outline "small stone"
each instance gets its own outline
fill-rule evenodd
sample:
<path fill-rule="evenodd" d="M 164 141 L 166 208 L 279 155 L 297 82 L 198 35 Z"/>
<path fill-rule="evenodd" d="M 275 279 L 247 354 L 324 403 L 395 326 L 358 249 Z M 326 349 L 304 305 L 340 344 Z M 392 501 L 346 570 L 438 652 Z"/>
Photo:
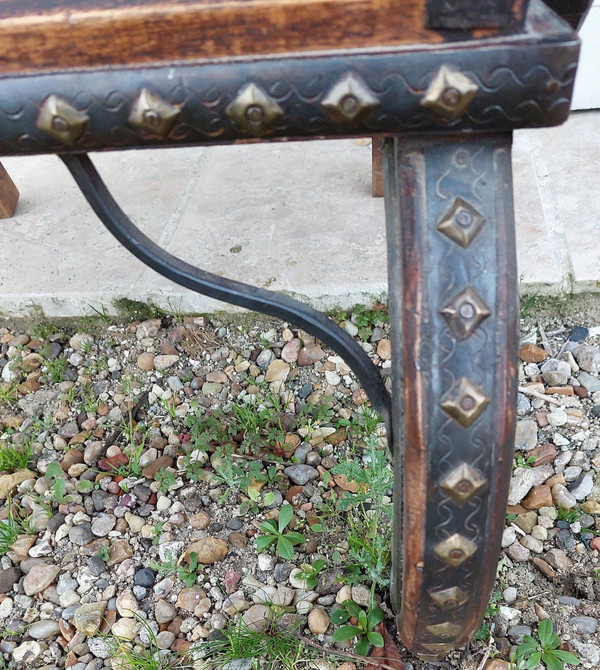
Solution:
<path fill-rule="evenodd" d="M 556 576 L 556 574 L 552 567 L 544 560 L 538 557 L 533 557 L 532 561 L 541 573 L 549 579 L 554 579 Z"/>
<path fill-rule="evenodd" d="M 74 613 L 73 622 L 78 631 L 89 636 L 94 636 L 98 631 L 102 623 L 104 612 L 108 601 L 98 601 L 100 602 L 87 603 L 80 606 Z"/>
<path fill-rule="evenodd" d="M 588 392 L 592 393 L 600 391 L 600 377 L 597 375 L 592 375 L 587 372 L 580 372 L 577 378 L 580 383 Z"/>
<path fill-rule="evenodd" d="M 21 576 L 21 571 L 16 567 L 11 567 L 0 571 L 0 594 L 6 594 L 13 590 L 14 585 L 18 582 Z"/>
<path fill-rule="evenodd" d="M 210 565 L 223 560 L 227 556 L 228 550 L 227 543 L 221 539 L 211 537 L 207 537 L 192 543 L 188 547 L 185 553 L 185 559 L 189 562 L 191 553 L 196 553 L 196 559 L 199 564 Z"/>
<path fill-rule="evenodd" d="M 503 593 L 503 598 L 506 603 L 510 605 L 512 603 L 517 599 L 518 593 L 516 587 L 507 587 Z"/>
<path fill-rule="evenodd" d="M 33 566 L 24 579 L 23 584 L 23 588 L 27 596 L 32 596 L 45 590 L 55 579 L 60 571 L 60 567 L 52 564 L 39 564 Z"/>
<path fill-rule="evenodd" d="M 596 374 L 600 373 L 600 348 L 587 345 L 579 345 L 572 352 L 580 367 L 585 371 Z"/>
<path fill-rule="evenodd" d="M 535 420 L 525 420 L 517 421 L 516 425 L 515 442 L 515 449 L 527 451 L 531 450 L 536 446 L 538 429 Z"/>
<path fill-rule="evenodd" d="M 507 548 L 515 542 L 516 538 L 516 533 L 515 529 L 511 527 L 506 527 L 503 532 L 501 544 L 502 548 Z"/>
<path fill-rule="evenodd" d="M 306 485 L 308 482 L 318 478 L 319 474 L 318 470 L 311 466 L 305 465 L 295 464 L 285 468 L 284 472 L 293 483 L 302 486 Z"/>
<path fill-rule="evenodd" d="M 586 514 L 600 515 L 600 502 L 593 500 L 589 500 L 582 504 L 581 508 L 583 512 L 588 513 Z"/>
<path fill-rule="evenodd" d="M 579 633 L 591 635 L 595 634 L 598 629 L 598 621 L 595 617 L 587 616 L 577 616 L 569 619 L 569 624 L 575 628 Z"/>
<path fill-rule="evenodd" d="M 116 600 L 116 609 L 121 617 L 134 618 L 136 613 L 138 610 L 138 602 L 131 590 L 126 590 L 119 595 Z"/>
<path fill-rule="evenodd" d="M 548 354 L 545 350 L 538 346 L 534 344 L 529 343 L 522 346 L 519 351 L 519 355 L 522 361 L 526 363 L 539 363 L 546 360 L 548 358 Z"/>
<path fill-rule="evenodd" d="M 594 481 L 590 473 L 585 473 L 579 477 L 569 485 L 568 489 L 572 496 L 577 500 L 582 501 L 593 491 Z"/>
<path fill-rule="evenodd" d="M 154 586 L 156 579 L 156 574 L 153 569 L 147 568 L 142 568 L 135 573 L 134 578 L 134 585 L 139 586 L 146 588 L 150 588 Z"/>
<path fill-rule="evenodd" d="M 571 568 L 572 562 L 568 557 L 563 550 L 559 549 L 552 549 L 546 553 L 545 559 L 551 566 L 557 570 L 565 572 Z"/>
<path fill-rule="evenodd" d="M 157 473 L 161 470 L 168 468 L 173 467 L 174 461 L 172 457 L 166 455 L 162 455 L 150 463 L 142 469 L 142 476 L 148 479 L 154 479 Z"/>
<path fill-rule="evenodd" d="M 109 550 L 109 556 L 107 564 L 110 567 L 121 563 L 125 560 L 133 556 L 133 549 L 126 539 L 118 539 L 113 542 Z"/>
<path fill-rule="evenodd" d="M 377 347 L 377 355 L 383 360 L 391 360 L 391 341 L 387 338 L 379 341 Z"/>
<path fill-rule="evenodd" d="M 10 474 L 7 474 L 0 476 L 0 499 L 6 499 L 21 483 L 30 479 L 35 479 L 36 475 L 28 469 L 22 469 Z"/>
<path fill-rule="evenodd" d="M 568 422 L 568 416 L 565 411 L 561 409 L 556 408 L 547 414 L 547 418 L 549 425 L 557 427 L 564 425 Z"/>
<path fill-rule="evenodd" d="M 166 600 L 162 599 L 157 602 L 155 608 L 155 618 L 157 623 L 161 624 L 170 622 L 175 618 L 176 614 L 176 610 L 175 606 Z"/>
<path fill-rule="evenodd" d="M 550 442 L 545 443 L 536 447 L 529 452 L 528 457 L 535 457 L 534 466 L 537 467 L 552 462 L 557 455 L 557 451 L 555 445 Z"/>
<path fill-rule="evenodd" d="M 318 344 L 311 344 L 302 348 L 299 352 L 297 362 L 299 366 L 306 366 L 311 365 L 325 357 L 325 353 Z"/>
<path fill-rule="evenodd" d="M 511 559 L 517 562 L 524 562 L 529 560 L 531 556 L 530 550 L 521 544 L 517 541 L 507 548 L 506 552 Z"/>
<path fill-rule="evenodd" d="M 133 618 L 121 618 L 112 625 L 111 632 L 115 637 L 128 640 L 134 640 L 137 634 L 139 627 L 137 620 Z"/>
<path fill-rule="evenodd" d="M 263 604 L 256 604 L 249 608 L 243 615 L 242 619 L 244 624 L 251 630 L 255 632 L 261 632 L 265 630 L 269 623 L 271 614 L 271 611 L 269 607 Z"/>
<path fill-rule="evenodd" d="M 290 575 L 291 569 L 291 565 L 284 563 L 277 563 L 274 568 L 273 575 L 276 582 L 281 583 L 287 581 Z"/>
<path fill-rule="evenodd" d="M 42 654 L 46 647 L 42 647 L 38 641 L 25 641 L 13 650 L 12 655 L 12 660 L 18 664 L 27 664 L 20 667 L 34 667 L 33 665 Z"/>
<path fill-rule="evenodd" d="M 146 320 L 142 322 L 137 326 L 136 333 L 136 337 L 138 341 L 140 341 L 146 338 L 153 338 L 157 336 L 160 330 L 162 323 L 160 318 L 152 318 Z"/>
<path fill-rule="evenodd" d="M 543 552 L 543 543 L 539 540 L 536 539 L 530 535 L 521 538 L 520 542 L 523 546 L 532 551 L 539 554 Z"/>
<path fill-rule="evenodd" d="M 535 484 L 535 474 L 532 469 L 516 468 L 515 475 L 511 478 L 508 500 L 508 505 L 514 505 L 519 504 Z"/>
<path fill-rule="evenodd" d="M 193 613 L 197 606 L 206 596 L 204 589 L 193 587 L 186 587 L 179 593 L 176 605 L 180 608 Z"/>
<path fill-rule="evenodd" d="M 362 585 L 353 586 L 351 592 L 352 596 L 352 600 L 357 604 L 364 607 L 371 607 L 371 590 L 364 585 L 360 584 Z"/>
<path fill-rule="evenodd" d="M 288 363 L 294 363 L 297 361 L 299 352 L 302 347 L 302 342 L 298 338 L 294 338 L 286 343 L 283 348 L 281 352 L 281 359 Z"/>
<path fill-rule="evenodd" d="M 90 335 L 85 333 L 77 333 L 71 337 L 69 341 L 70 346 L 77 351 L 81 351 L 85 352 L 92 346 L 94 342 L 94 338 Z"/>
<path fill-rule="evenodd" d="M 273 570 L 275 561 L 274 557 L 270 554 L 266 553 L 262 553 L 258 555 L 258 566 L 259 570 L 266 572 L 270 572 Z"/>
<path fill-rule="evenodd" d="M 115 527 L 117 519 L 114 515 L 105 513 L 99 513 L 93 520 L 91 526 L 91 532 L 98 537 L 105 537 Z"/>
<path fill-rule="evenodd" d="M 272 604 L 276 606 L 280 606 L 285 607 L 290 606 L 294 598 L 294 592 L 291 588 L 284 586 L 279 586 L 277 589 L 273 598 Z"/>
<path fill-rule="evenodd" d="M 284 382 L 288 377 L 290 370 L 289 364 L 280 359 L 274 359 L 269 365 L 266 371 L 265 377 L 265 381 L 269 383 L 276 381 L 280 381 Z"/>
<path fill-rule="evenodd" d="M 327 630 L 330 623 L 330 619 L 326 611 L 320 608 L 313 608 L 308 615 L 308 626 L 311 632 L 316 635 L 324 634 Z"/>
<path fill-rule="evenodd" d="M 46 618 L 45 620 L 37 621 L 28 628 L 27 632 L 30 637 L 37 640 L 43 640 L 56 635 L 60 633 L 58 622 Z"/>
<path fill-rule="evenodd" d="M 171 367 L 177 363 L 179 359 L 179 355 L 157 355 L 154 359 L 154 363 L 155 369 L 161 371 L 167 369 Z"/>
<path fill-rule="evenodd" d="M 568 362 L 555 359 L 548 359 L 541 367 L 542 376 L 545 383 L 549 386 L 562 386 L 566 385 L 571 374 L 571 368 Z"/>
<path fill-rule="evenodd" d="M 522 529 L 525 533 L 529 534 L 533 528 L 537 523 L 538 516 L 533 510 L 528 512 L 517 515 L 514 521 L 515 525 Z"/>
<path fill-rule="evenodd" d="M 564 485 L 560 484 L 557 484 L 552 487 L 552 496 L 553 500 L 556 505 L 565 509 L 571 509 L 576 506 L 577 502 L 576 498 L 570 493 Z"/>
<path fill-rule="evenodd" d="M 542 507 L 551 506 L 553 502 L 552 494 L 550 486 L 544 485 L 533 487 L 528 495 L 522 502 L 523 507 L 533 510 L 539 509 Z"/>
<path fill-rule="evenodd" d="M 146 371 L 151 371 L 155 369 L 155 357 L 153 353 L 144 352 L 138 356 L 137 361 L 137 365 L 141 370 Z"/>

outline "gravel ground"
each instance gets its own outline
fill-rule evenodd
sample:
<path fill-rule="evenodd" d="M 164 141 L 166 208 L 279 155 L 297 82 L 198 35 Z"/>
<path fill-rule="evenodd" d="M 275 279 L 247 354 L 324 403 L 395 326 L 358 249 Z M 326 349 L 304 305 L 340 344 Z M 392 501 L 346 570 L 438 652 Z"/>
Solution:
<path fill-rule="evenodd" d="M 86 332 L 48 325 L 8 325 L 0 330 L 0 458 L 25 453 L 26 465 L 5 463 L 0 470 L 0 650 L 6 668 L 72 668 L 76 670 L 127 669 L 127 650 L 155 652 L 159 665 L 136 665 L 152 670 L 187 656 L 196 669 L 284 668 L 286 662 L 262 655 L 259 661 L 209 658 L 200 650 L 205 642 L 221 643 L 239 618 L 265 638 L 286 630 L 303 646 L 303 654 L 289 668 L 310 667 L 350 670 L 364 665 L 352 655 L 355 643 L 334 640 L 341 604 L 351 600 L 363 609 L 380 605 L 394 634 L 388 605 L 386 551 L 379 551 L 369 577 L 359 538 L 386 546 L 391 471 L 382 465 L 386 435 L 345 362 L 310 336 L 288 325 L 264 320 L 164 316 L 124 325 L 88 322 Z M 501 670 L 511 648 L 536 630 L 541 619 L 550 617 L 565 649 L 575 652 L 585 668 L 600 668 L 600 327 L 544 316 L 542 324 L 530 316 L 523 322 L 516 454 L 502 558 L 486 623 L 475 641 L 438 664 L 420 662 L 400 647 L 405 669 L 483 667 L 486 652 L 496 659 L 485 667 Z M 358 310 L 343 323 L 387 376 L 391 367 L 386 311 Z M 268 521 L 286 517 L 290 505 L 294 513 L 284 532 L 294 544 L 264 545 Z"/>

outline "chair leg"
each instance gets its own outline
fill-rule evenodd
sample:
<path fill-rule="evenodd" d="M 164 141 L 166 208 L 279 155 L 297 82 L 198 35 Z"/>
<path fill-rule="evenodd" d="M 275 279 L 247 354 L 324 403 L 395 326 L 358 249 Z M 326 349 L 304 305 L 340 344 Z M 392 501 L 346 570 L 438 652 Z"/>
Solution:
<path fill-rule="evenodd" d="M 382 136 L 374 136 L 372 139 L 372 197 L 377 198 L 383 197 L 384 193 L 382 146 Z"/>
<path fill-rule="evenodd" d="M 516 399 L 517 323 L 518 312 L 510 152 L 512 135 L 505 133 L 472 137 L 447 135 L 417 139 L 389 139 L 383 144 L 389 273 L 389 299 L 392 328 L 395 501 L 392 595 L 401 638 L 410 650 L 426 660 L 442 658 L 454 647 L 466 643 L 479 628 L 495 578 L 512 464 Z"/>
<path fill-rule="evenodd" d="M 19 192 L 17 188 L 6 170 L 0 162 L 0 219 L 11 218 L 15 212 L 19 197 Z"/>

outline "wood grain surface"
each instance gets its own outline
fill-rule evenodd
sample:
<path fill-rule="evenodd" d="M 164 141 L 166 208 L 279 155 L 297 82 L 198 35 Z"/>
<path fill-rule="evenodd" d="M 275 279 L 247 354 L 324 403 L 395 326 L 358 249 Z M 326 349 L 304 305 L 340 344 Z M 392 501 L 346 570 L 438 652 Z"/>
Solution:
<path fill-rule="evenodd" d="M 43 0 L 0 0 L 0 71 L 13 72 L 145 63 L 192 59 L 235 57 L 315 50 L 334 50 L 424 42 L 433 43 L 444 41 L 442 35 L 425 28 L 424 0 L 265 0 L 102 0 L 64 0 L 50 3 Z"/>

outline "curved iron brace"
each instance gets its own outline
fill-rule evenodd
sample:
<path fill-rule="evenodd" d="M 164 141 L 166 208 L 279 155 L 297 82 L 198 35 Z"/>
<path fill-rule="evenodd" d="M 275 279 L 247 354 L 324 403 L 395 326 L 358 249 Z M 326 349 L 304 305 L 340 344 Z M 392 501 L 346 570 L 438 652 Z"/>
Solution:
<path fill-rule="evenodd" d="M 291 322 L 317 337 L 343 357 L 353 370 L 376 410 L 381 414 L 386 426 L 390 451 L 392 446 L 390 398 L 379 372 L 366 353 L 352 338 L 349 334 L 320 312 L 286 296 L 221 277 L 199 269 L 165 251 L 138 229 L 117 204 L 87 154 L 76 154 L 60 156 L 95 213 L 117 240 L 142 262 L 170 280 L 187 288 L 216 299 L 267 314 Z"/>

